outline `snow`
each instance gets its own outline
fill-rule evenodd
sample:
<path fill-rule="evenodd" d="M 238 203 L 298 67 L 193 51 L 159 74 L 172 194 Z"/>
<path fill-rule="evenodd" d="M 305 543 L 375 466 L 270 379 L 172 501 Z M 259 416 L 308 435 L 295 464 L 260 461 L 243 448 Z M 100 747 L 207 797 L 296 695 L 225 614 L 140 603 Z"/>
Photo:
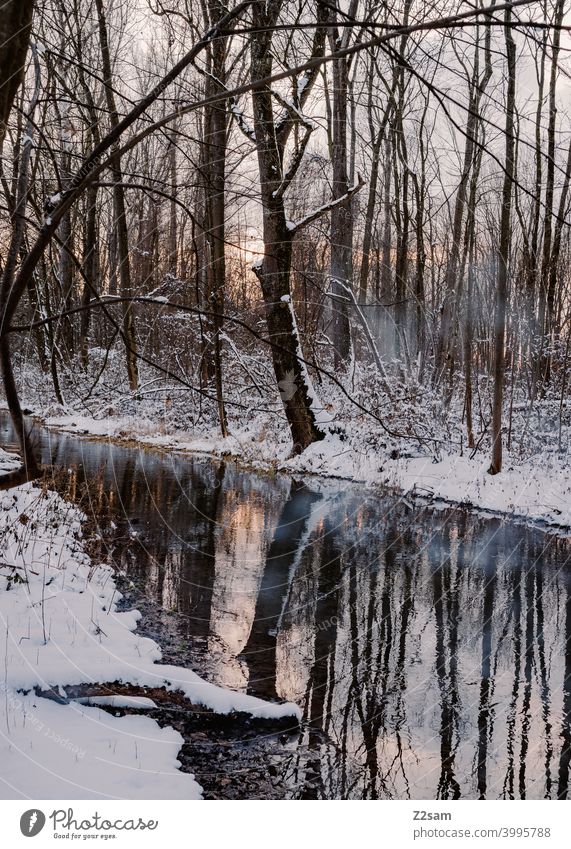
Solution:
<path fill-rule="evenodd" d="M 329 434 L 323 442 L 312 444 L 301 457 L 291 459 L 287 464 L 290 471 L 309 471 L 359 482 L 373 486 L 387 487 L 407 496 L 469 507 L 562 528 L 571 528 L 571 486 L 566 459 L 553 457 L 540 464 L 532 460 L 511 466 L 508 459 L 504 472 L 493 476 L 488 474 L 489 458 L 482 454 L 473 459 L 466 456 L 446 455 L 438 463 L 429 457 L 410 457 L 394 459 L 381 458 L 371 453 L 357 454 L 334 434 Z"/>
<path fill-rule="evenodd" d="M 188 669 L 160 663 L 161 652 L 157 643 L 134 632 L 140 615 L 136 610 L 118 611 L 119 595 L 111 566 L 92 563 L 85 552 L 82 537 L 82 513 L 55 494 L 29 484 L 3 492 L 0 498 L 0 635 L 3 696 L 0 700 L 0 752 L 7 793 L 16 797 L 55 798 L 115 797 L 122 798 L 198 798 L 200 790 L 193 778 L 177 771 L 176 755 L 183 740 L 173 729 L 161 729 L 153 719 L 143 716 L 113 717 L 99 708 L 75 703 L 58 704 L 32 692 L 53 691 L 64 701 L 66 685 L 114 682 L 180 690 L 193 702 L 218 712 L 245 711 L 257 717 L 301 716 L 294 704 L 274 704 L 210 684 Z M 125 707 L 125 697 L 113 697 L 98 703 Z M 138 709 L 153 706 L 151 701 L 138 699 L 130 704 Z M 33 777 L 29 776 L 31 762 L 37 765 Z"/>
<path fill-rule="evenodd" d="M 2 699 L 0 731 L 0 748 L 2 763 L 0 782 L 2 798 L 67 799 L 200 799 L 201 788 L 190 774 L 180 773 L 177 755 L 183 741 L 181 735 L 171 728 L 160 728 L 155 721 L 145 716 L 114 717 L 98 708 L 76 705 L 62 705 L 30 694 L 24 695 L 10 690 Z"/>
<path fill-rule="evenodd" d="M 307 87 L 309 83 L 309 75 L 303 75 L 298 79 L 297 86 L 297 94 L 299 100 Z"/>
<path fill-rule="evenodd" d="M 389 483 L 406 493 L 430 494 L 431 498 L 439 498 L 446 501 L 475 507 L 496 513 L 509 514 L 519 517 L 565 527 L 571 527 L 571 513 L 570 490 L 567 464 L 558 463 L 555 459 L 543 466 L 533 462 L 527 462 L 510 469 L 509 464 L 501 474 L 492 476 L 488 474 L 489 458 L 476 458 L 448 456 L 436 464 L 422 457 L 395 462 L 394 468 L 389 471 Z"/>
<path fill-rule="evenodd" d="M 13 454 L 0 449 L 0 476 L 4 473 L 6 473 L 19 468 L 20 464 L 19 458 Z"/>
<path fill-rule="evenodd" d="M 326 410 L 324 406 L 320 403 L 304 361 L 300 360 L 300 365 L 301 375 L 305 384 L 308 400 L 317 426 L 323 429 L 333 421 L 333 417 Z M 301 336 L 298 329 L 294 307 L 289 296 L 284 296 L 289 299 L 286 302 L 289 308 L 295 335 L 301 350 Z"/>
<path fill-rule="evenodd" d="M 458 504 L 560 528 L 571 526 L 571 482 L 569 475 L 571 436 L 571 408 L 560 411 L 559 389 L 554 396 L 536 400 L 531 413 L 523 390 L 513 397 L 512 449 L 505 446 L 503 472 L 493 477 L 487 474 L 490 453 L 489 434 L 476 430 L 477 451 L 467 450 L 461 401 L 443 412 L 441 395 L 420 383 L 416 369 L 400 381 L 394 374 L 390 348 L 382 350 L 388 376 L 386 380 L 377 365 L 358 362 L 348 375 L 322 375 L 315 410 L 327 434 L 297 457 L 292 457 L 292 443 L 275 379 L 269 351 L 245 347 L 228 324 L 224 336 L 225 374 L 230 436 L 221 439 L 214 402 L 201 402 L 203 413 L 197 419 L 194 407 L 196 397 L 173 384 L 158 379 L 155 372 L 141 368 L 141 389 L 136 400 L 124 386 L 122 359 L 112 353 L 107 371 L 87 403 L 81 404 L 79 397 L 86 396 L 106 353 L 100 349 L 92 351 L 92 373 L 83 377 L 77 370 L 62 387 L 66 398 L 72 398 L 77 410 L 53 404 L 50 378 L 27 364 L 22 371 L 22 402 L 54 430 L 178 452 L 230 458 L 260 470 L 346 480 L 423 499 Z M 477 389 L 484 410 L 489 403 L 489 385 L 482 379 Z M 348 389 L 345 395 L 339 383 Z"/>
<path fill-rule="evenodd" d="M 233 456 L 259 468 L 340 479 L 375 487 L 389 488 L 405 495 L 467 506 L 559 527 L 571 527 L 571 482 L 569 478 L 567 454 L 546 454 L 539 463 L 535 457 L 524 460 L 506 455 L 503 473 L 492 476 L 488 475 L 489 459 L 487 452 L 479 453 L 475 458 L 449 453 L 436 462 L 431 454 L 392 459 L 384 452 L 367 448 L 363 434 L 357 433 L 349 441 L 343 433 L 327 432 L 324 439 L 311 445 L 300 456 L 292 457 L 289 441 L 269 438 L 259 419 L 233 429 L 229 437 L 221 439 L 216 428 L 199 434 L 186 432 L 159 434 L 155 426 L 132 417 L 114 417 L 98 420 L 85 416 L 59 416 L 48 419 L 47 424 L 54 429 L 111 438 L 118 442 L 124 439 L 152 447 L 213 456 Z M 326 407 L 317 404 L 315 410 L 319 423 L 327 429 L 333 423 Z"/>
<path fill-rule="evenodd" d="M 244 710 L 259 716 L 300 715 L 296 705 L 274 705 L 206 682 L 190 670 L 162 663 L 158 644 L 136 634 L 138 612 L 118 610 L 119 597 L 111 568 L 87 559 L 81 535 L 81 514 L 58 498 L 28 485 L 0 494 L 0 561 L 18 568 L 0 568 L 0 644 L 4 649 L 8 673 L 0 688 L 0 752 L 11 795 L 91 796 L 196 798 L 201 791 L 192 776 L 181 774 L 176 759 L 182 741 L 174 730 L 161 728 L 152 718 L 152 700 L 112 693 L 58 704 L 33 692 L 51 689 L 65 701 L 68 685 L 121 682 L 182 691 L 193 702 L 221 712 Z M 379 371 L 372 363 L 367 371 L 358 362 L 351 376 L 351 400 L 326 376 L 318 387 L 325 413 L 336 412 L 324 438 L 295 457 L 269 362 L 243 348 L 234 375 L 252 371 L 264 394 L 240 383 L 249 412 L 229 406 L 230 436 L 221 440 L 214 416 L 197 422 L 188 414 L 188 394 L 178 393 L 142 370 L 142 398 L 134 399 L 117 380 L 118 389 L 110 391 L 107 383 L 90 403 L 93 412 L 67 411 L 38 402 L 38 375 L 30 373 L 31 388 L 22 393 L 26 405 L 42 411 L 49 428 L 176 451 L 236 458 L 254 468 L 287 472 L 299 480 L 309 475 L 362 483 L 369 493 L 394 491 L 409 503 L 423 498 L 437 508 L 446 502 L 547 525 L 559 533 L 571 527 L 571 486 L 568 448 L 571 432 L 564 416 L 562 437 L 558 432 L 559 402 L 549 398 L 537 401 L 533 420 L 520 396 L 514 399 L 512 448 L 505 453 L 502 474 L 489 476 L 489 447 L 484 433 L 478 451 L 467 451 L 461 440 L 460 410 L 441 415 L 442 399 L 408 377 L 407 389 L 391 375 L 391 401 L 385 393 Z M 373 418 L 355 409 L 354 399 L 374 412 L 394 431 L 410 435 L 390 437 Z M 328 502 L 322 499 L 309 513 L 306 535 L 322 521 Z M 286 597 L 293 591 L 300 559 L 294 558 L 287 578 Z M 0 452 L 0 472 L 18 465 L 16 456 Z M 29 756 L 42 765 L 28 785 Z M 108 714 L 126 707 L 137 714 L 123 718 Z M 117 767 L 109 767 L 109 752 L 119 752 Z M 286 698 L 298 699 L 297 689 L 280 690 Z M 323 482 L 318 485 L 338 492 L 341 484 Z M 45 766 L 56 774 L 47 781 Z M 80 777 L 89 775 L 87 790 Z M 78 783 L 75 791 L 64 782 Z"/>
<path fill-rule="evenodd" d="M 245 136 L 255 143 L 256 140 L 256 136 L 254 128 L 249 125 L 246 120 L 243 112 L 238 105 L 237 101 L 234 98 L 231 103 L 230 110 L 237 122 L 239 127 Z"/>
<path fill-rule="evenodd" d="M 284 107 L 285 111 L 284 113 L 277 121 L 278 126 L 287 120 L 293 115 L 305 128 L 312 130 L 318 129 L 318 124 L 312 119 L 304 114 L 298 107 L 291 98 L 286 98 L 276 95 L 277 98 Z M 304 86 L 299 90 L 300 83 L 298 81 L 298 97 L 302 94 L 304 89 L 307 85 L 308 79 Z"/>

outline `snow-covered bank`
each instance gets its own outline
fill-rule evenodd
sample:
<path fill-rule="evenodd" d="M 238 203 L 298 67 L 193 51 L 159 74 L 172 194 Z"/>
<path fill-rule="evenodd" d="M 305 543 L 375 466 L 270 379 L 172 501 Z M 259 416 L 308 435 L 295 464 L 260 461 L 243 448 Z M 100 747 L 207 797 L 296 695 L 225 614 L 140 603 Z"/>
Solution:
<path fill-rule="evenodd" d="M 183 740 L 179 733 L 144 716 L 114 717 L 98 708 L 74 702 L 60 704 L 35 694 L 34 690 L 59 692 L 64 702 L 66 685 L 117 681 L 125 683 L 182 691 L 192 702 L 219 712 L 244 711 L 259 717 L 299 716 L 297 705 L 277 705 L 208 684 L 190 670 L 160 663 L 161 653 L 157 643 L 134 633 L 139 616 L 136 611 L 118 612 L 119 598 L 111 566 L 92 564 L 83 545 L 81 512 L 52 492 L 28 484 L 0 494 L 0 629 L 2 679 L 0 685 L 0 779 L 4 797 L 65 798 L 199 798 L 200 788 L 191 775 L 180 773 L 177 755 Z M 1 452 L 0 464 L 8 469 L 13 459 Z"/>
<path fill-rule="evenodd" d="M 201 795 L 201 788 L 191 775 L 180 772 L 177 755 L 183 742 L 182 736 L 172 728 L 162 728 L 151 718 L 144 716 L 115 717 L 100 709 L 73 704 L 63 705 L 30 694 L 24 695 L 11 690 L 2 693 L 0 755 L 2 760 L 0 783 L 2 798 L 69 799 L 101 798 L 134 799 L 198 799 Z"/>
<path fill-rule="evenodd" d="M 435 499 L 564 528 L 571 528 L 571 481 L 568 456 L 553 451 L 529 458 L 506 455 L 503 473 L 494 476 L 488 475 L 489 459 L 485 451 L 474 456 L 442 453 L 438 461 L 426 453 L 415 452 L 418 456 L 399 456 L 392 445 L 380 451 L 367 447 L 365 440 L 340 433 L 329 433 L 326 439 L 311 446 L 301 456 L 291 457 L 290 442 L 261 428 L 256 420 L 222 440 L 216 430 L 197 435 L 186 431 L 164 433 L 164 427 L 145 418 L 127 416 L 98 419 L 76 415 L 47 417 L 44 422 L 50 429 L 118 441 L 134 442 L 146 446 L 220 457 L 231 457 L 260 469 L 338 478 L 372 486 L 388 487 L 406 495 Z"/>
<path fill-rule="evenodd" d="M 309 447 L 300 457 L 292 457 L 292 440 L 267 355 L 252 348 L 245 358 L 226 357 L 225 374 L 229 437 L 221 439 L 216 403 L 141 366 L 141 387 L 135 395 L 125 386 L 124 365 L 119 353 L 93 350 L 88 371 L 62 367 L 60 379 L 64 404 L 54 404 L 51 376 L 39 370 L 30 357 L 20 359 L 18 378 L 23 407 L 50 429 L 162 449 L 233 458 L 254 469 L 343 479 L 373 487 L 389 487 L 406 495 L 415 494 L 560 527 L 571 527 L 571 488 L 568 471 L 571 466 L 571 407 L 556 388 L 530 401 L 524 387 L 514 387 L 505 416 L 503 473 L 493 477 L 487 474 L 490 456 L 489 414 L 491 401 L 491 382 L 482 375 L 478 381 L 474 414 L 474 437 L 478 450 L 467 449 L 461 384 L 448 404 L 428 379 L 421 381 L 415 369 L 390 368 L 390 398 L 376 366 L 359 363 L 343 379 L 343 387 L 323 375 L 315 388 L 328 419 L 326 439 Z"/>

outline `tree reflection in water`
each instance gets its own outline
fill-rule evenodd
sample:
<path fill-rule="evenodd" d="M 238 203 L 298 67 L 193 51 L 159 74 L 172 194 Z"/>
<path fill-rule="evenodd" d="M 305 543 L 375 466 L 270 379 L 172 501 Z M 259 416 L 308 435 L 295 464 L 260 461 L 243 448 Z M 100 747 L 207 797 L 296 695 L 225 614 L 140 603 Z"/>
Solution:
<path fill-rule="evenodd" d="M 338 483 L 294 482 L 280 475 L 272 478 L 201 460 L 158 455 L 43 434 L 43 456 L 77 470 L 72 474 L 90 479 L 91 507 L 97 514 L 104 499 L 119 507 L 137 533 L 136 547 L 122 552 L 126 569 L 173 639 L 188 643 L 188 663 L 215 682 L 265 697 L 298 701 L 305 721 L 298 742 L 290 747 L 289 794 L 328 798 L 568 798 L 571 751 L 571 614 L 569 541 L 511 523 L 456 511 L 413 507 L 398 498 Z"/>
<path fill-rule="evenodd" d="M 217 524 L 213 546 L 188 523 L 189 504 L 198 504 L 202 478 L 213 474 L 211 465 L 195 464 L 186 507 L 186 538 L 199 536 L 202 557 L 186 555 L 186 564 L 194 563 L 179 595 L 178 610 L 187 615 L 188 636 L 192 640 L 207 617 L 198 603 L 188 605 L 188 596 L 210 600 L 210 644 L 224 645 L 213 680 L 267 698 L 296 700 L 303 709 L 304 725 L 298 749 L 291 754 L 290 793 L 325 798 L 567 798 L 571 739 L 571 624 L 569 542 L 522 526 L 448 510 L 436 512 L 350 487 L 272 481 L 226 468 L 216 509 L 213 498 L 199 509 Z M 155 550 L 153 555 L 165 574 L 182 566 Z M 163 606 L 167 601 L 149 575 L 144 587 Z M 211 566 L 211 591 L 200 565 L 207 558 Z"/>

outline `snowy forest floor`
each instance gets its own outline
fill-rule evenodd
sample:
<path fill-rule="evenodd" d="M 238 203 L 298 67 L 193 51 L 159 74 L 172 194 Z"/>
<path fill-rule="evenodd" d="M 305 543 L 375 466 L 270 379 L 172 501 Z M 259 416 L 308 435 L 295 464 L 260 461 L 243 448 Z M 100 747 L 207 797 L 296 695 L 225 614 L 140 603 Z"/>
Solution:
<path fill-rule="evenodd" d="M 461 399 L 444 406 L 441 393 L 430 391 L 409 373 L 401 382 L 391 377 L 390 399 L 375 368 L 358 366 L 340 384 L 325 378 L 316 386 L 318 397 L 328 400 L 321 408 L 327 423 L 325 438 L 296 457 L 292 456 L 290 436 L 268 364 L 253 358 L 227 368 L 229 437 L 221 438 L 214 401 L 141 371 L 141 388 L 136 398 L 125 389 L 122 363 L 113 352 L 101 375 L 95 350 L 88 375 L 74 368 L 60 375 L 65 405 L 54 404 L 50 377 L 24 361 L 19 370 L 23 406 L 49 428 L 81 435 L 134 443 L 155 448 L 230 457 L 259 470 L 340 478 L 373 486 L 387 487 L 406 496 L 450 503 L 539 522 L 562 529 L 571 527 L 571 479 L 568 471 L 571 421 L 567 407 L 557 392 L 532 402 L 516 387 L 507 401 L 503 473 L 489 476 L 490 383 L 481 377 L 474 393 L 476 450 L 467 449 L 461 386 L 451 397 Z M 256 383 L 244 379 L 243 368 L 256 375 Z"/>
<path fill-rule="evenodd" d="M 79 510 L 45 487 L 28 484 L 3 493 L 0 505 L 0 622 L 2 629 L 0 700 L 0 758 L 3 764 L 3 798 L 200 798 L 203 791 L 192 775 L 180 770 L 179 754 L 184 739 L 179 731 L 154 719 L 160 707 L 155 698 L 178 702 L 178 711 L 190 716 L 199 704 L 212 716 L 241 713 L 277 721 L 286 716 L 290 725 L 300 716 L 296 705 L 274 704 L 208 684 L 188 669 L 160 662 L 162 653 L 155 641 L 136 633 L 139 612 L 119 609 L 121 598 L 112 566 L 90 560 L 83 532 L 85 518 Z M 8 470 L 15 461 L 13 456 L 0 451 L 0 470 Z"/>

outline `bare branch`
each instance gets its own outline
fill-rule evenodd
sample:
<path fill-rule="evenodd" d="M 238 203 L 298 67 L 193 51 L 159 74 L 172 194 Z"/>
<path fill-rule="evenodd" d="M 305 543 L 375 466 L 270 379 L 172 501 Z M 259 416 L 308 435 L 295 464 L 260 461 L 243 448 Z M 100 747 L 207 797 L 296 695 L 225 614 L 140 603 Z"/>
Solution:
<path fill-rule="evenodd" d="M 287 229 L 294 234 L 307 226 L 311 223 L 334 209 L 344 206 L 366 183 L 359 174 L 357 183 L 349 189 L 347 193 L 336 199 L 322 206 L 310 213 L 302 219 L 297 222 L 290 222 Z"/>

